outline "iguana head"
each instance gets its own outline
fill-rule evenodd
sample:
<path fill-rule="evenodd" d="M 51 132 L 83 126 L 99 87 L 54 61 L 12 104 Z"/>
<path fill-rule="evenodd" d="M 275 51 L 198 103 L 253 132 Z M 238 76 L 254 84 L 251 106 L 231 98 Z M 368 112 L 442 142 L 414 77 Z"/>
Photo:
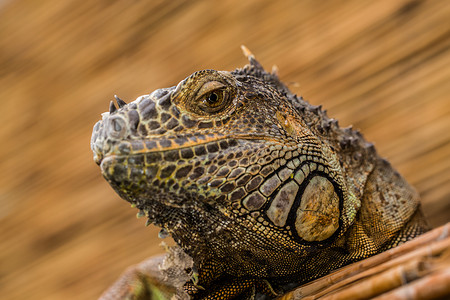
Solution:
<path fill-rule="evenodd" d="M 276 74 L 266 72 L 249 53 L 250 64 L 232 72 L 205 70 L 194 73 L 173 87 L 157 90 L 128 104 L 118 99 L 119 110 L 111 101 L 110 110 L 94 127 L 91 143 L 95 161 L 100 165 L 103 175 L 120 196 L 135 205 L 147 215 L 150 221 L 167 229 L 186 250 L 197 248 L 220 252 L 224 244 L 229 249 L 249 247 L 238 239 L 249 234 L 254 241 L 268 247 L 272 242 L 281 241 L 285 247 L 297 251 L 324 246 L 334 241 L 353 221 L 359 202 L 350 190 L 335 150 L 337 141 L 320 139 L 320 131 L 312 122 L 312 115 L 318 117 L 318 109 L 292 94 L 279 80 Z"/>

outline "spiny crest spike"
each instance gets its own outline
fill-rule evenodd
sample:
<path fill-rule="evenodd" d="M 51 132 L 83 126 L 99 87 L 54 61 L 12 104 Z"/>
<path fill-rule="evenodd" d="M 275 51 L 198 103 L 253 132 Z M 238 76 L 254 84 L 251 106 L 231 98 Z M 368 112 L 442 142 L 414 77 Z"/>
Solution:
<path fill-rule="evenodd" d="M 254 55 L 252 53 L 245 45 L 241 45 L 241 49 L 242 49 L 244 55 L 250 60 L 251 58 L 255 59 Z"/>
<path fill-rule="evenodd" d="M 114 95 L 114 96 L 119 107 L 120 108 L 121 108 L 127 104 L 126 102 L 121 99 L 116 95 Z"/>
<path fill-rule="evenodd" d="M 271 73 L 272 73 L 272 75 L 278 76 L 279 70 L 278 66 L 274 65 L 273 65 Z"/>
<path fill-rule="evenodd" d="M 243 53 L 247 58 L 250 63 L 250 65 L 257 69 L 258 69 L 263 72 L 265 72 L 264 69 L 260 63 L 258 62 L 253 54 L 246 46 L 242 45 L 241 44 L 241 48 L 243 52 Z"/>
<path fill-rule="evenodd" d="M 109 113 L 111 114 L 117 111 L 117 108 L 115 106 L 113 101 L 111 101 L 109 107 Z"/>

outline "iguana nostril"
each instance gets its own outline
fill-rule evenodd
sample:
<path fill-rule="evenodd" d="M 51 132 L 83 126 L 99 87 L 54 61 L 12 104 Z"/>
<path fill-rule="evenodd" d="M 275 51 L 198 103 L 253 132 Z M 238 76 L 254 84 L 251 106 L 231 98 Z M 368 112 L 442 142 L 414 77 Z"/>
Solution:
<path fill-rule="evenodd" d="M 122 126 L 118 120 L 113 120 L 112 123 L 114 127 L 114 130 L 120 132 L 122 130 Z"/>
<path fill-rule="evenodd" d="M 109 119 L 109 121 L 108 132 L 111 137 L 118 138 L 124 137 L 127 132 L 127 126 L 124 119 L 118 116 L 114 116 Z"/>

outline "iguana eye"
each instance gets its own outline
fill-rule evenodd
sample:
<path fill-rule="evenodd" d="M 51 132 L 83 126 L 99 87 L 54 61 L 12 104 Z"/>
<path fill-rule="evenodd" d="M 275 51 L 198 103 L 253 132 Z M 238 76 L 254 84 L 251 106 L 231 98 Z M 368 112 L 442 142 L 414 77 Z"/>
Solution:
<path fill-rule="evenodd" d="M 209 81 L 202 86 L 199 90 L 197 94 L 196 101 L 199 109 L 204 112 L 209 113 L 215 113 L 220 111 L 225 108 L 228 102 L 229 96 L 228 90 L 226 85 L 221 82 L 217 81 Z"/>
<path fill-rule="evenodd" d="M 225 90 L 217 90 L 208 93 L 201 97 L 201 99 L 198 104 L 200 109 L 205 112 L 210 113 L 212 113 L 217 112 L 224 108 L 227 102 L 228 94 Z"/>
<path fill-rule="evenodd" d="M 194 114 L 201 118 L 205 117 L 222 118 L 232 112 L 236 108 L 233 104 L 237 94 L 237 82 L 231 73 L 211 70 L 203 70 L 193 74 L 178 84 L 171 96 L 174 104 L 179 106 L 181 109 Z"/>

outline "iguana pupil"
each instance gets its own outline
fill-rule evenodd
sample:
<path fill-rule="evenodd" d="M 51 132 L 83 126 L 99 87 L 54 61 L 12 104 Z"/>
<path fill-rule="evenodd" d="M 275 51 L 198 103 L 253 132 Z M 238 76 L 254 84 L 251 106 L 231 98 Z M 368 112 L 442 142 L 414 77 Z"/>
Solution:
<path fill-rule="evenodd" d="M 216 113 L 220 111 L 223 107 L 225 103 L 226 99 L 226 91 L 222 91 L 218 90 L 220 91 L 214 91 L 204 96 L 204 99 L 201 104 L 200 108 L 204 111 L 208 113 Z"/>
<path fill-rule="evenodd" d="M 214 92 L 212 92 L 209 96 L 208 98 L 208 102 L 212 104 L 214 104 L 218 99 L 218 97 L 216 93 Z"/>

